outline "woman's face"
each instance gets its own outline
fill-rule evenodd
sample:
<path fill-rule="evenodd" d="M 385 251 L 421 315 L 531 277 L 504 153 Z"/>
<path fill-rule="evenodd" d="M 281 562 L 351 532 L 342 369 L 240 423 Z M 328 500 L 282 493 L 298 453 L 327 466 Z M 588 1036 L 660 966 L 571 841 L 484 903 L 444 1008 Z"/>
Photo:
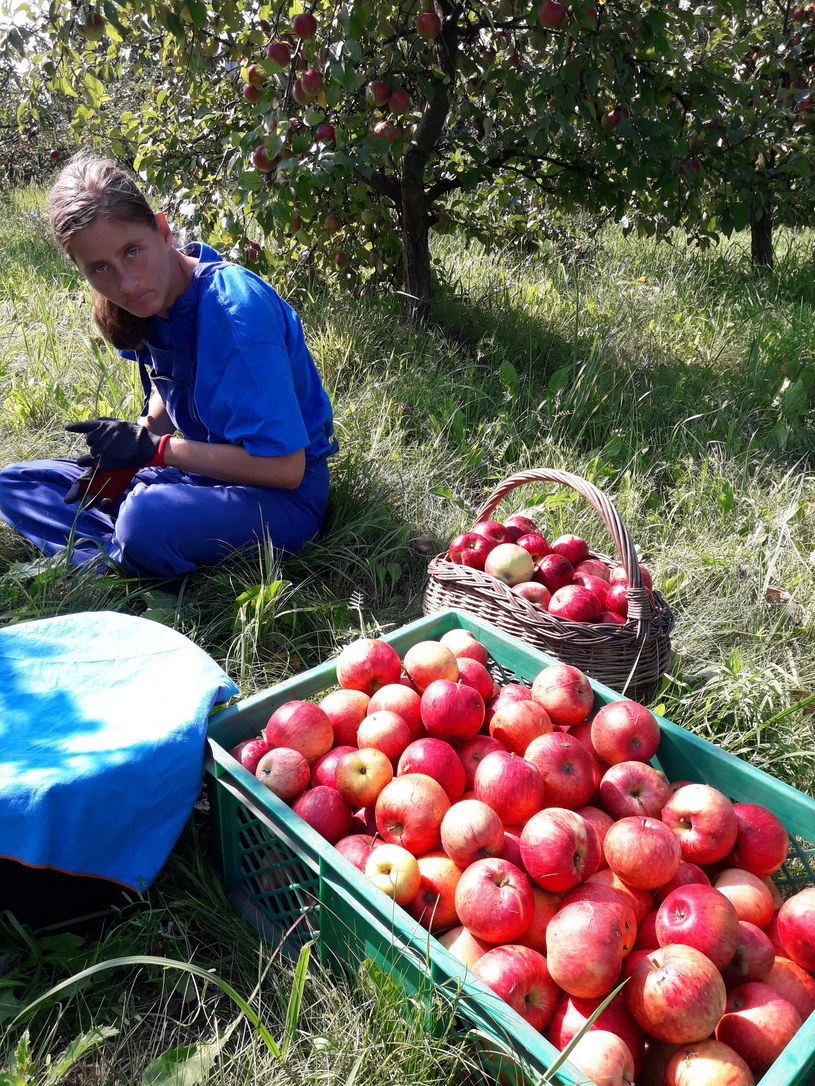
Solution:
<path fill-rule="evenodd" d="M 98 219 L 72 236 L 67 246 L 68 254 L 95 291 L 133 315 L 143 318 L 164 314 L 179 294 L 179 264 L 169 228 L 162 217 L 157 217 L 155 229 L 146 223 Z"/>

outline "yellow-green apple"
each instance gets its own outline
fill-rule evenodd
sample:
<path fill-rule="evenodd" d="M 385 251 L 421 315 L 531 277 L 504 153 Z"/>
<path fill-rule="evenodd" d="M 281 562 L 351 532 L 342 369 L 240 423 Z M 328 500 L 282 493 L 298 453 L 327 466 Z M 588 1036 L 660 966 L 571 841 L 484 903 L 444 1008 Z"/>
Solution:
<path fill-rule="evenodd" d="M 548 607 L 548 612 L 554 616 L 572 621 L 593 623 L 598 621 L 603 608 L 598 597 L 593 591 L 578 584 L 569 584 L 553 592 Z"/>
<path fill-rule="evenodd" d="M 568 664 L 556 663 L 543 668 L 534 678 L 531 690 L 532 699 L 544 707 L 555 725 L 571 726 L 580 723 L 588 717 L 593 707 L 594 697 L 590 681 L 586 675 L 578 668 Z"/>
<path fill-rule="evenodd" d="M 761 982 L 748 982 L 735 987 L 728 993 L 725 1011 L 715 1028 L 715 1038 L 730 1046 L 743 1058 L 757 1078 L 763 1075 L 781 1054 L 803 1023 L 796 1008 L 772 986 Z"/>
<path fill-rule="evenodd" d="M 420 697 L 417 691 L 401 683 L 393 683 L 382 687 L 372 695 L 367 712 L 372 713 L 382 710 L 388 710 L 396 713 L 404 719 L 410 729 L 411 741 L 420 738 L 425 734 L 420 712 Z"/>
<path fill-rule="evenodd" d="M 489 721 L 489 731 L 491 736 L 511 752 L 523 757 L 532 740 L 552 732 L 553 724 L 546 710 L 539 704 L 531 700 L 517 700 L 505 698 L 502 705 L 499 698 Z"/>
<path fill-rule="evenodd" d="M 454 802 L 442 820 L 440 831 L 442 849 L 455 862 L 464 868 L 478 859 L 501 855 L 505 836 L 503 825 L 497 813 L 483 802 L 474 799 Z"/>
<path fill-rule="evenodd" d="M 485 665 L 474 659 L 466 657 L 457 657 L 459 672 L 459 680 L 477 690 L 485 704 L 495 695 L 496 685 L 490 673 Z"/>
<path fill-rule="evenodd" d="M 521 529 L 521 534 L 538 533 L 538 528 L 534 520 L 520 513 L 514 513 L 504 519 L 503 523 L 506 528 L 514 528 Z"/>
<path fill-rule="evenodd" d="M 661 819 L 676 835 L 681 847 L 682 859 L 702 865 L 713 863 L 724 858 L 732 849 L 738 833 L 738 825 L 732 802 L 719 790 L 706 784 L 692 783 L 678 788 L 669 798 L 662 811 Z"/>
<path fill-rule="evenodd" d="M 804 1022 L 815 1009 L 815 977 L 789 958 L 776 954 L 772 967 L 762 981 L 774 988 L 795 1007 Z"/>
<path fill-rule="evenodd" d="M 617 982 L 622 964 L 624 936 L 619 923 L 619 911 L 610 903 L 599 901 L 577 900 L 561 907 L 549 923 L 546 934 L 547 951 L 546 955 L 551 976 L 557 985 L 571 996 L 582 998 L 593 998 L 607 995 Z"/>
<path fill-rule="evenodd" d="M 607 580 L 588 573 L 580 573 L 576 571 L 573 577 L 573 584 L 580 586 L 590 591 L 596 596 L 600 606 L 600 614 L 604 608 L 609 586 Z"/>
<path fill-rule="evenodd" d="M 629 885 L 640 889 L 653 890 L 675 876 L 682 858 L 677 836 L 660 820 L 646 816 L 628 816 L 618 820 L 609 828 L 604 841 L 604 853 L 610 869 Z"/>
<path fill-rule="evenodd" d="M 761 876 L 771 875 L 778 871 L 787 857 L 789 846 L 789 837 L 785 828 L 776 815 L 763 805 L 737 802 L 732 805 L 738 824 L 738 831 L 733 851 L 733 865 L 743 868 Z"/>
<path fill-rule="evenodd" d="M 652 892 L 647 889 L 637 888 L 630 885 L 613 872 L 609 866 L 597 870 L 586 881 L 593 884 L 598 883 L 610 885 L 630 899 L 634 907 L 638 926 L 642 923 L 646 915 L 651 911 L 653 903 Z"/>
<path fill-rule="evenodd" d="M 421 694 L 420 714 L 427 736 L 448 741 L 462 741 L 470 739 L 479 732 L 485 717 L 485 701 L 476 689 L 459 680 L 440 678 L 430 683 Z"/>
<path fill-rule="evenodd" d="M 414 741 L 408 745 L 401 755 L 397 764 L 397 775 L 403 775 L 407 773 L 423 773 L 438 781 L 444 789 L 451 803 L 455 804 L 463 795 L 465 788 L 465 774 L 464 767 L 456 750 L 449 743 L 429 736 Z"/>
<path fill-rule="evenodd" d="M 582 998 L 570 996 L 562 992 L 546 1032 L 546 1037 L 557 1049 L 562 1050 L 582 1030 L 603 1001 L 604 997 Z M 639 1062 L 645 1041 L 645 1034 L 632 1017 L 625 1003 L 622 993 L 618 993 L 588 1027 L 588 1031 L 605 1030 L 617 1035 L 627 1046 L 636 1063 Z"/>
<path fill-rule="evenodd" d="M 478 570 L 484 570 L 486 560 L 490 552 L 497 544 L 483 535 L 473 532 L 464 532 L 453 537 L 448 546 L 447 555 L 451 562 Z"/>
<path fill-rule="evenodd" d="M 569 1062 L 586 1076 L 593 1083 L 602 1083 L 606 1086 L 630 1086 L 634 1079 L 634 1062 L 632 1054 L 624 1041 L 615 1033 L 601 1029 L 595 1029 L 587 1032 L 580 1037 L 570 1051 L 568 1057 Z"/>
<path fill-rule="evenodd" d="M 726 868 L 718 873 L 712 880 L 712 885 L 731 900 L 740 919 L 748 921 L 763 929 L 773 917 L 774 905 L 772 894 L 761 878 L 742 868 Z M 783 932 L 781 914 L 779 914 L 779 934 L 783 940 Z M 815 892 L 812 900 L 815 902 Z"/>
<path fill-rule="evenodd" d="M 739 917 L 732 903 L 713 886 L 695 883 L 680 887 L 672 891 L 659 906 L 656 922 L 656 933 L 660 946 L 676 943 L 692 946 L 704 953 L 720 971 L 733 959 L 739 944 Z"/>
<path fill-rule="evenodd" d="M 364 873 L 365 865 L 370 854 L 376 846 L 380 843 L 376 837 L 361 833 L 356 833 L 342 837 L 336 842 L 334 847 L 359 870 Z"/>
<path fill-rule="evenodd" d="M 296 15 L 292 21 L 292 30 L 295 36 L 302 39 L 306 39 L 314 37 L 317 31 L 317 20 L 310 12 L 304 12 Z"/>
<path fill-rule="evenodd" d="M 463 870 L 456 889 L 455 900 L 456 911 L 461 923 L 474 935 L 495 944 L 513 942 L 530 927 L 534 914 L 534 898 L 530 881 L 526 874 L 510 862 L 499 857 L 486 857 L 475 861 Z"/>
<path fill-rule="evenodd" d="M 472 967 L 473 974 L 502 999 L 535 1029 L 541 1031 L 546 1027 L 555 1007 L 559 994 L 557 987 L 550 975 L 545 956 L 530 948 L 516 945 L 494 947 L 480 957 Z"/>
<path fill-rule="evenodd" d="M 534 572 L 534 561 L 528 552 L 516 544 L 510 543 L 499 543 L 490 551 L 485 561 L 484 572 L 511 587 L 517 584 L 531 580 Z"/>
<path fill-rule="evenodd" d="M 548 588 L 544 584 L 533 580 L 521 582 L 510 587 L 513 594 L 525 599 L 530 603 L 538 605 L 542 610 L 547 610 L 551 598 L 551 594 Z"/>
<path fill-rule="evenodd" d="M 401 662 L 395 649 L 382 639 L 374 638 L 360 638 L 344 647 L 337 658 L 336 667 L 337 680 L 340 686 L 347 689 L 361 690 L 370 697 L 382 686 L 399 681 L 401 670 Z"/>
<path fill-rule="evenodd" d="M 458 678 L 458 665 L 456 657 L 450 649 L 438 641 L 428 639 L 417 642 L 406 651 L 403 662 L 404 670 L 420 694 L 434 681 L 443 679 L 455 682 Z"/>
<path fill-rule="evenodd" d="M 575 809 L 586 804 L 595 791 L 594 763 L 589 753 L 581 743 L 567 732 L 553 731 L 534 738 L 525 749 L 524 758 L 539 769 L 544 780 L 544 796 L 547 807 Z"/>
<path fill-rule="evenodd" d="M 366 808 L 374 805 L 383 788 L 390 783 L 394 775 L 391 761 L 387 754 L 379 749 L 362 747 L 345 753 L 335 767 L 334 778 L 334 785 L 344 800 L 354 808 Z"/>
<path fill-rule="evenodd" d="M 241 742 L 229 750 L 230 755 L 234 758 L 251 774 L 255 775 L 258 764 L 263 756 L 271 749 L 265 737 L 254 737 Z"/>
<path fill-rule="evenodd" d="M 256 778 L 282 800 L 290 804 L 308 788 L 311 770 L 308 761 L 300 751 L 285 747 L 278 747 L 268 750 L 259 760 L 255 772 Z"/>
<path fill-rule="evenodd" d="M 444 932 L 459 923 L 455 900 L 456 889 L 461 876 L 461 868 L 442 851 L 431 851 L 418 857 L 418 865 L 420 873 L 420 884 L 416 894 L 405 906 L 408 912 L 431 933 Z"/>
<path fill-rule="evenodd" d="M 610 885 L 599 883 L 583 882 L 562 895 L 561 905 L 565 905 L 578 900 L 595 901 L 609 904 L 618 910 L 618 916 L 623 936 L 622 953 L 624 957 L 633 949 L 638 929 L 633 903 L 628 897 Z"/>
<path fill-rule="evenodd" d="M 706 872 L 698 865 L 682 860 L 675 875 L 667 882 L 654 891 L 654 901 L 656 905 L 661 904 L 671 891 L 680 887 L 695 883 L 705 885 L 710 885 L 710 880 Z"/>
<path fill-rule="evenodd" d="M 359 724 L 368 711 L 370 699 L 368 695 L 361 691 L 340 688 L 329 692 L 318 704 L 328 716 L 334 731 L 334 744 L 357 746 L 356 736 Z"/>
<path fill-rule="evenodd" d="M 734 1049 L 713 1037 L 699 1042 L 680 1046 L 671 1055 L 665 1067 L 664 1086 L 754 1086 L 755 1080 L 750 1068 Z"/>
<path fill-rule="evenodd" d="M 440 942 L 456 959 L 470 969 L 480 957 L 489 950 L 494 949 L 494 944 L 475 937 L 467 928 L 460 924 L 438 936 Z"/>
<path fill-rule="evenodd" d="M 547 808 L 535 814 L 525 822 L 519 841 L 524 867 L 534 882 L 548 890 L 562 893 L 581 883 L 597 870 L 599 862 L 599 840 L 592 827 L 576 812 L 563 808 Z"/>
<path fill-rule="evenodd" d="M 574 567 L 574 576 L 581 575 L 587 575 L 596 577 L 602 579 L 608 584 L 610 579 L 610 570 L 606 563 L 599 559 L 589 558 L 577 563 Z"/>
<path fill-rule="evenodd" d="M 311 785 L 324 784 L 335 788 L 335 774 L 337 764 L 344 754 L 356 751 L 356 746 L 342 745 L 333 747 L 329 751 L 317 758 L 311 767 Z"/>
<path fill-rule="evenodd" d="M 700 1041 L 710 1036 L 724 1012 L 727 997 L 723 979 L 709 958 L 696 948 L 680 944 L 670 944 L 653 951 L 635 950 L 626 959 L 624 970 L 627 981 L 624 991 L 627 1006 L 642 1029 L 656 1040 L 677 1044 Z"/>
<path fill-rule="evenodd" d="M 628 614 L 628 586 L 620 582 L 612 582 L 609 585 L 604 602 L 604 610 L 610 613 L 618 615 L 619 617 L 626 618 Z"/>
<path fill-rule="evenodd" d="M 514 541 L 516 545 L 528 551 L 533 560 L 536 565 L 541 559 L 552 552 L 551 548 L 548 542 L 540 533 L 534 532 L 530 532 L 520 536 Z"/>
<path fill-rule="evenodd" d="M 630 699 L 620 699 L 608 703 L 599 709 L 592 720 L 592 743 L 599 756 L 611 765 L 630 760 L 650 761 L 658 750 L 660 739 L 660 728 L 655 716 L 646 706 Z"/>
<path fill-rule="evenodd" d="M 293 804 L 293 810 L 318 833 L 332 844 L 349 833 L 352 821 L 352 809 L 342 797 L 337 789 L 323 785 L 318 785 L 302 793 Z"/>
<path fill-rule="evenodd" d="M 377 845 L 371 852 L 365 864 L 364 873 L 369 880 L 398 904 L 405 905 L 415 896 L 419 889 L 421 878 L 417 858 L 401 846 L 394 844 L 383 843 Z"/>
<path fill-rule="evenodd" d="M 634 945 L 634 950 L 653 950 L 659 948 L 660 944 L 656 932 L 656 922 L 658 913 L 658 909 L 654 907 L 645 917 L 642 922 L 637 928 L 637 934 Z"/>
<path fill-rule="evenodd" d="M 553 552 L 544 556 L 534 567 L 532 579 L 542 584 L 552 593 L 563 587 L 572 583 L 573 575 L 573 567 L 566 558 Z"/>
<path fill-rule="evenodd" d="M 476 798 L 493 808 L 505 824 L 523 823 L 544 805 L 544 782 L 538 768 L 517 755 L 507 751 L 495 751 L 485 756 L 476 768 L 473 790 Z"/>
<path fill-rule="evenodd" d="M 505 525 L 501 522 L 493 520 L 487 520 L 478 522 L 473 526 L 472 531 L 491 541 L 495 545 L 508 542 L 509 536 Z"/>
<path fill-rule="evenodd" d="M 792 895 L 780 906 L 777 924 L 779 938 L 787 957 L 805 969 L 811 972 L 815 971 L 815 888 L 807 887 Z"/>
<path fill-rule="evenodd" d="M 603 849 L 603 845 L 606 833 L 615 820 L 608 812 L 598 807 L 591 805 L 583 805 L 575 809 L 576 813 L 580 814 L 596 832 L 600 851 L 600 857 L 597 870 L 607 866 Z"/>
<path fill-rule="evenodd" d="M 475 773 L 481 761 L 486 755 L 495 751 L 501 751 L 506 749 L 500 741 L 489 735 L 479 734 L 457 745 L 456 751 L 465 771 L 465 778 L 464 791 L 473 791 Z"/>
<path fill-rule="evenodd" d="M 486 667 L 488 660 L 488 653 L 486 648 L 471 631 L 461 628 L 454 628 L 444 633 L 439 639 L 440 643 L 449 648 L 457 658 L 472 658 Z"/>
<path fill-rule="evenodd" d="M 385 842 L 400 844 L 417 856 L 438 848 L 440 844 L 440 828 L 443 818 L 451 804 L 442 786 L 432 778 L 424 774 L 411 773 L 396 777 L 383 788 L 376 801 L 375 812 L 377 830 Z"/>
<path fill-rule="evenodd" d="M 669 797 L 669 785 L 663 773 L 644 761 L 632 760 L 618 762 L 608 767 L 600 781 L 599 788 L 599 798 L 603 808 L 615 819 L 638 814 L 658 818 Z"/>
<path fill-rule="evenodd" d="M 532 922 L 526 932 L 516 939 L 516 943 L 536 950 L 543 954 L 546 954 L 546 932 L 549 922 L 557 912 L 561 904 L 561 896 L 551 891 L 547 891 L 537 885 L 533 885 L 534 909 Z"/>
<path fill-rule="evenodd" d="M 334 734 L 331 722 L 324 710 L 314 703 L 295 699 L 283 703 L 271 715 L 266 725 L 265 736 L 270 747 L 283 746 L 298 750 L 312 763 L 322 754 L 330 750 L 334 742 Z"/>
<path fill-rule="evenodd" d="M 570 534 L 565 534 L 555 539 L 551 544 L 553 552 L 559 554 L 567 559 L 573 567 L 586 560 L 590 557 L 589 549 L 585 540 L 578 536 Z"/>
<path fill-rule="evenodd" d="M 721 970 L 727 989 L 732 988 L 738 984 L 750 981 L 765 981 L 775 963 L 776 956 L 774 947 L 765 932 L 750 922 L 740 920 L 738 924 L 738 943 L 733 958 Z"/>
<path fill-rule="evenodd" d="M 382 709 L 367 715 L 360 724 L 357 733 L 358 746 L 380 749 L 386 754 L 393 764 L 396 764 L 400 756 L 411 741 L 410 729 L 404 718 L 397 713 L 387 709 Z"/>
<path fill-rule="evenodd" d="M 612 567 L 609 572 L 609 581 L 612 583 L 622 583 L 627 585 L 629 581 L 628 573 L 623 565 L 619 564 Z M 649 589 L 653 589 L 652 579 L 649 572 L 645 566 L 640 563 L 640 569 L 643 585 Z"/>

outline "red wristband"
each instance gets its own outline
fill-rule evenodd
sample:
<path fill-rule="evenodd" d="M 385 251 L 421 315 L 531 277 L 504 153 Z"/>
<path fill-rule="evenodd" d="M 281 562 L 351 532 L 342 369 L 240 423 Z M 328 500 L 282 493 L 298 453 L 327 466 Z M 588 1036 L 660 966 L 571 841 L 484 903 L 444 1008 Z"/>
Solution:
<path fill-rule="evenodd" d="M 165 452 L 166 446 L 172 435 L 166 434 L 160 438 L 154 457 L 144 466 L 159 467 L 166 467 L 165 456 Z"/>

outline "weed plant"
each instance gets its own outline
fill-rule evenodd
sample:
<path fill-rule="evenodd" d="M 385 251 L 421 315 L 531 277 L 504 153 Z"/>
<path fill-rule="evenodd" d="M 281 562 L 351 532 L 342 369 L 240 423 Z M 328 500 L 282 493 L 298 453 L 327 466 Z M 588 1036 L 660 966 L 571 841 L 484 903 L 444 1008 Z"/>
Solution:
<path fill-rule="evenodd" d="M 339 441 L 328 520 L 321 537 L 285 563 L 267 546 L 175 585 L 141 584 L 113 569 L 102 576 L 43 559 L 0 525 L 0 617 L 4 623 L 87 609 L 123 610 L 170 624 L 208 650 L 250 695 L 330 656 L 358 634 L 377 635 L 419 615 L 427 559 L 472 522 L 495 485 L 519 471 L 542 466 L 573 471 L 609 493 L 676 617 L 673 660 L 656 701 L 666 716 L 811 794 L 815 778 L 812 707 L 815 690 L 815 494 L 813 490 L 813 318 L 812 233 L 780 234 L 775 272 L 751 272 L 744 236 L 705 251 L 635 240 L 610 227 L 586 242 L 486 254 L 447 235 L 433 243 L 439 281 L 433 322 L 428 327 L 406 327 L 397 298 L 349 298 L 305 287 L 293 298 L 334 405 Z M 297 966 L 238 922 L 207 862 L 201 827 L 192 822 L 149 896 L 92 937 L 61 933 L 36 937 L 5 919 L 0 941 L 0 1020 L 5 1026 L 6 1082 L 162 1083 L 282 1081 L 439 1084 L 469 1077 L 469 1058 L 454 1036 L 428 1040 L 381 976 L 329 982 L 311 960 L 301 994 Z M 61 426 L 69 419 L 109 413 L 133 418 L 142 402 L 137 378 L 94 334 L 86 289 L 47 237 L 42 192 L 16 192 L 0 211 L 0 462 L 78 453 Z M 614 546 L 598 515 L 575 492 L 537 483 L 513 489 L 496 514 L 531 508 L 546 534 L 577 532 L 604 554 Z M 124 965 L 100 970 L 11 1023 L 27 1004 L 84 969 L 140 954 L 204 967 L 249 1000 L 277 1044 L 288 1037 L 284 1065 L 227 992 L 178 967 Z"/>

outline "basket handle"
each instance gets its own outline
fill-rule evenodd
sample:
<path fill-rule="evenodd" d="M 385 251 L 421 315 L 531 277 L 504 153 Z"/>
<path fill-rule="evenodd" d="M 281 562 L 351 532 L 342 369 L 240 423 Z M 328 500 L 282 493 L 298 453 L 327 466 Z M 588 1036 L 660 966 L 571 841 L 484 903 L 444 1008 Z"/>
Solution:
<path fill-rule="evenodd" d="M 647 634 L 652 612 L 652 607 L 643 582 L 639 562 L 632 539 L 619 514 L 609 498 L 592 483 L 574 474 L 556 469 L 531 469 L 512 476 L 502 482 L 494 489 L 476 514 L 475 523 L 491 518 L 500 501 L 521 484 L 539 482 L 552 482 L 569 487 L 586 499 L 598 513 L 609 531 L 626 572 L 628 581 L 627 597 L 629 617 L 637 621 L 639 637 Z"/>

